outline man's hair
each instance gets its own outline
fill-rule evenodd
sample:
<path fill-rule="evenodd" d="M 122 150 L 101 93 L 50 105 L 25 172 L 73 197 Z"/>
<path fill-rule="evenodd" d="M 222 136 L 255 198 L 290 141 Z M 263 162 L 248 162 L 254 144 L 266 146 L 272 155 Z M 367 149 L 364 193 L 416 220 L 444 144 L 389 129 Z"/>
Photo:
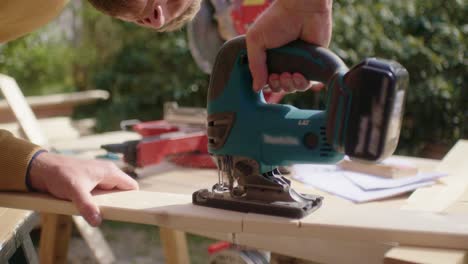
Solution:
<path fill-rule="evenodd" d="M 139 0 L 88 0 L 95 8 L 104 13 L 113 17 L 118 17 L 134 19 L 138 19 L 137 15 L 141 13 L 145 6 L 145 1 Z M 173 31 L 177 30 L 181 28 L 187 23 L 193 19 L 199 10 L 202 0 L 193 0 L 187 8 L 177 17 L 164 24 L 161 28 L 157 29 L 158 32 L 166 32 Z"/>
<path fill-rule="evenodd" d="M 203 0 L 193 0 L 189 6 L 177 17 L 176 17 L 167 23 L 165 23 L 162 27 L 157 30 L 159 32 L 168 32 L 175 31 L 181 28 L 186 24 L 192 20 L 196 15 L 200 9 L 201 1 Z"/>

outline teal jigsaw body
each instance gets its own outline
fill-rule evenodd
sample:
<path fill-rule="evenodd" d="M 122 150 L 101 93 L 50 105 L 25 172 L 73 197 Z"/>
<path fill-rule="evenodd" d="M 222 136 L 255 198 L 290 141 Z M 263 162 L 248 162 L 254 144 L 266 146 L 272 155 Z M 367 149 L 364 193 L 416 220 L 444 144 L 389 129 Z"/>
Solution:
<path fill-rule="evenodd" d="M 343 158 L 343 154 L 336 151 L 328 143 L 326 139 L 326 110 L 302 110 L 290 105 L 276 104 L 267 104 L 263 96 L 263 92 L 254 92 L 252 88 L 252 78 L 247 64 L 241 62 L 241 58 L 247 54 L 245 50 L 240 53 L 236 60 L 228 81 L 220 97 L 208 103 L 208 114 L 227 112 L 235 113 L 235 122 L 223 147 L 219 149 L 210 149 L 210 153 L 217 155 L 229 155 L 249 157 L 257 161 L 260 165 L 262 172 L 267 172 L 278 166 L 313 162 L 317 163 L 334 164 Z M 320 67 L 324 67 L 321 60 L 291 48 L 280 48 L 274 52 L 282 52 L 305 57 Z M 308 146 L 307 140 L 316 141 L 314 146 Z"/>
<path fill-rule="evenodd" d="M 262 92 L 254 92 L 252 88 L 252 77 L 249 69 L 245 38 L 241 37 L 229 41 L 219 51 L 213 70 L 208 91 L 207 122 L 208 150 L 216 162 L 219 172 L 218 182 L 210 190 L 204 189 L 194 192 L 192 199 L 194 204 L 217 208 L 297 218 L 310 214 L 321 206 L 323 197 L 298 193 L 291 188 L 289 179 L 283 176 L 280 166 L 309 163 L 334 164 L 347 155 L 352 159 L 377 162 L 391 155 L 396 148 L 400 129 L 405 91 L 408 84 L 408 72 L 397 62 L 372 58 L 366 59 L 349 70 L 340 58 L 329 50 L 300 41 L 295 41 L 279 48 L 266 51 L 268 73 L 301 73 L 306 79 L 323 82 L 327 90 L 326 110 L 302 109 L 289 105 L 266 103 Z"/>

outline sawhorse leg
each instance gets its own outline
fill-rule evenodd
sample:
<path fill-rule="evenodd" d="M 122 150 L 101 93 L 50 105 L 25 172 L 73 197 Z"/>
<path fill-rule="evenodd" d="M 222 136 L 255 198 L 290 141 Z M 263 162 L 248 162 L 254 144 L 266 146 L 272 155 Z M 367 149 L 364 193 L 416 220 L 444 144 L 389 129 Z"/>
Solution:
<path fill-rule="evenodd" d="M 187 245 L 186 237 L 184 232 L 168 228 L 160 227 L 160 236 L 164 254 L 165 259 L 167 264 L 189 264 L 190 262 Z"/>
<path fill-rule="evenodd" d="M 73 224 L 71 216 L 52 214 L 46 213 L 41 215 L 42 227 L 39 252 L 40 264 L 63 264 L 67 263 L 67 255 L 69 242 L 71 235 Z"/>

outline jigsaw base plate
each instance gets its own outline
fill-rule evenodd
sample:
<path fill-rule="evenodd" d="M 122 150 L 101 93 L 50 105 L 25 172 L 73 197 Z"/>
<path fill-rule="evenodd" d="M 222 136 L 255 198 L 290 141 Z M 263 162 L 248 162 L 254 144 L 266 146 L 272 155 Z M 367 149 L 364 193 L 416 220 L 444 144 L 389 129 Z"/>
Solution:
<path fill-rule="evenodd" d="M 248 200 L 241 198 L 234 198 L 228 193 L 216 193 L 207 189 L 203 189 L 193 193 L 192 198 L 193 204 L 221 209 L 252 213 L 271 215 L 299 219 L 304 217 L 316 210 L 321 206 L 323 197 L 314 195 L 302 194 L 300 195 L 308 200 L 305 202 L 269 202 Z"/>

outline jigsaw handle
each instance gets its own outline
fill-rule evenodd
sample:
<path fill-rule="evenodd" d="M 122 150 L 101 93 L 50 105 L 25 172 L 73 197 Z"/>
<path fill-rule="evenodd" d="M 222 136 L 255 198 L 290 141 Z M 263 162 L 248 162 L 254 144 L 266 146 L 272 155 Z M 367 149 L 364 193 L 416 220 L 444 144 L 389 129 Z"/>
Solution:
<path fill-rule="evenodd" d="M 345 64 L 338 56 L 328 49 L 311 44 L 301 40 L 297 40 L 278 48 L 267 50 L 267 66 L 269 73 L 281 73 L 285 72 L 296 73 L 300 73 L 307 79 L 327 83 L 336 72 L 346 72 L 348 68 Z M 248 62 L 246 41 L 244 36 L 240 36 L 226 42 L 221 48 L 216 58 L 211 77 L 208 93 L 208 102 L 215 100 L 219 96 L 223 93 L 231 77 L 232 70 L 236 67 L 238 60 L 243 64 L 247 65 Z M 250 71 L 241 74 L 250 76 Z M 250 83 L 248 85 L 249 89 L 254 93 Z M 246 86 L 241 89 L 246 89 Z"/>
<path fill-rule="evenodd" d="M 348 69 L 344 62 L 335 54 L 331 51 L 329 49 L 311 44 L 301 40 L 296 40 L 282 47 L 273 49 L 267 50 L 267 62 L 268 72 L 280 74 L 284 72 L 296 73 L 300 73 L 307 79 L 313 81 L 319 81 L 326 84 L 337 71 L 345 71 Z"/>

